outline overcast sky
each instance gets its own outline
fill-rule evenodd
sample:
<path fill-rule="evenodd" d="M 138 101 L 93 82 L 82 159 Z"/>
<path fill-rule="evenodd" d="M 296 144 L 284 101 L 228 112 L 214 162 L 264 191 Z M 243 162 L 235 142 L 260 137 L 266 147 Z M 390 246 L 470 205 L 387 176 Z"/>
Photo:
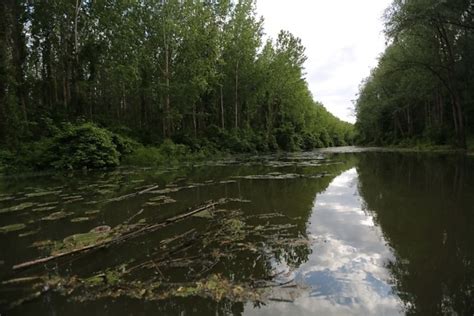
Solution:
<path fill-rule="evenodd" d="M 392 0 L 294 0 L 290 1 L 278 0 L 257 0 L 257 13 L 264 17 L 264 23 L 265 33 L 274 39 L 282 28 L 301 38 L 306 50 L 307 61 L 305 65 L 306 71 L 306 77 L 311 91 L 315 99 L 322 102 L 329 111 L 345 121 L 354 122 L 352 99 L 355 100 L 361 80 L 369 75 L 370 69 L 376 66 L 378 57 L 385 47 L 382 16 L 384 11 L 390 4 Z"/>

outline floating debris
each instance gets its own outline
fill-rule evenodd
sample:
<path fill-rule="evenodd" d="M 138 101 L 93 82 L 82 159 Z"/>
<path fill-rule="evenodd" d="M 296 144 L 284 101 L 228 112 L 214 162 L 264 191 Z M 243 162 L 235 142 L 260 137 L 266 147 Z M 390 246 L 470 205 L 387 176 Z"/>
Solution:
<path fill-rule="evenodd" d="M 107 230 L 101 231 L 93 230 L 86 233 L 75 234 L 64 238 L 63 242 L 56 242 L 53 250 L 51 254 L 54 255 L 54 254 L 66 251 L 73 251 L 71 250 L 82 248 L 89 245 L 96 244 L 105 240 L 109 237 L 111 230 Z"/>
<path fill-rule="evenodd" d="M 214 216 L 211 212 L 212 211 L 206 210 L 201 212 L 200 212 L 193 215 L 193 217 L 208 219 L 212 219 Z"/>
<path fill-rule="evenodd" d="M 32 209 L 33 212 L 39 212 L 48 211 L 56 209 L 56 207 L 54 206 L 42 206 L 44 207 L 40 207 Z"/>
<path fill-rule="evenodd" d="M 70 200 L 82 198 L 82 196 L 80 195 L 75 195 L 63 194 L 65 195 L 60 195 L 63 200 Z"/>
<path fill-rule="evenodd" d="M 6 233 L 21 230 L 25 228 L 26 226 L 27 225 L 20 223 L 16 223 L 18 224 L 12 224 L 1 227 L 0 228 L 0 233 Z"/>
<path fill-rule="evenodd" d="M 62 191 L 60 190 L 58 191 L 41 191 L 30 193 L 25 194 L 25 196 L 30 198 L 35 197 L 40 197 L 50 195 L 57 195 L 61 193 Z"/>
<path fill-rule="evenodd" d="M 319 174 L 299 174 L 289 173 L 285 174 L 276 172 L 271 172 L 273 173 L 263 174 L 252 175 L 240 176 L 235 176 L 232 178 L 251 180 L 280 180 L 295 179 L 302 178 L 315 179 L 323 177 L 327 175 L 328 174 L 323 173 Z"/>
<path fill-rule="evenodd" d="M 177 192 L 181 190 L 183 188 L 181 187 L 175 187 L 171 188 L 168 188 L 157 190 L 148 191 L 149 194 L 157 194 L 161 195 L 171 193 Z"/>
<path fill-rule="evenodd" d="M 36 275 L 45 263 L 54 261 L 57 266 L 67 263 L 66 256 L 79 254 L 82 259 L 93 249 L 109 248 L 139 236 L 146 236 L 163 228 L 175 225 L 173 230 L 165 229 L 156 234 L 161 239 L 139 238 L 132 242 L 141 245 L 154 240 L 153 246 L 146 249 L 146 254 L 118 257 L 117 267 L 111 267 L 99 258 L 104 254 L 98 250 L 93 252 L 98 264 L 103 266 L 94 271 L 82 271 L 80 276 L 73 275 L 73 270 L 68 270 L 67 275 L 52 275 L 50 270 L 43 276 L 21 274 L 26 280 L 14 280 L 6 285 L 26 284 L 25 289 L 20 295 L 25 295 L 11 304 L 16 306 L 43 294 L 43 288 L 78 302 L 108 298 L 126 297 L 147 300 L 163 300 L 175 298 L 196 297 L 209 298 L 216 301 L 228 300 L 232 302 L 265 302 L 271 300 L 291 301 L 296 297 L 285 289 L 277 293 L 271 288 L 282 285 L 275 282 L 271 283 L 275 270 L 271 267 L 266 268 L 263 274 L 258 271 L 269 262 L 287 262 L 290 267 L 294 251 L 308 247 L 308 241 L 295 230 L 296 225 L 292 218 L 287 217 L 282 221 L 284 215 L 277 213 L 246 216 L 243 211 L 234 209 L 236 203 L 251 202 L 240 198 L 224 198 L 216 201 L 210 201 L 166 219 L 147 218 L 151 222 L 146 224 L 145 219 L 136 222 L 143 209 L 129 212 L 130 217 L 114 227 L 103 225 L 53 241 L 45 240 L 33 243 L 34 247 L 46 250 L 40 254 L 47 256 L 15 265 L 14 270 L 37 266 L 32 270 Z M 243 253 L 254 269 L 249 269 L 249 274 L 236 276 L 220 274 L 222 267 L 232 266 Z M 176 202 L 166 194 L 149 198 L 148 203 Z M 74 214 L 63 211 L 48 215 L 44 220 L 60 219 Z M 72 218 L 70 222 L 90 220 L 87 216 Z M 92 215 L 101 212 L 97 208 L 80 214 Z M 198 225 L 193 229 L 183 228 L 189 225 Z M 64 269 L 57 269 L 58 273 L 64 273 Z M 175 224 L 182 221 L 184 225 Z"/>
<path fill-rule="evenodd" d="M 51 214 L 47 216 L 42 218 L 42 220 L 46 220 L 50 221 L 62 219 L 71 215 L 75 213 L 69 212 L 60 211 Z"/>
<path fill-rule="evenodd" d="M 83 197 L 79 197 L 81 198 L 69 199 L 65 200 L 64 203 L 65 204 L 69 204 L 80 201 L 84 200 L 84 198 Z"/>
<path fill-rule="evenodd" d="M 95 190 L 94 192 L 100 195 L 109 195 L 114 194 L 114 191 L 106 189 L 97 189 L 99 190 Z"/>
<path fill-rule="evenodd" d="M 43 278 L 40 276 L 33 276 L 29 277 L 21 277 L 8 280 L 4 281 L 1 282 L 2 285 L 18 284 L 31 282 L 34 281 L 40 280 Z"/>
<path fill-rule="evenodd" d="M 234 178 L 253 180 L 278 180 L 293 179 L 300 178 L 303 176 L 302 175 L 290 173 L 288 174 L 275 173 L 277 172 L 273 173 L 258 175 L 237 176 Z"/>
<path fill-rule="evenodd" d="M 0 196 L 0 202 L 4 202 L 14 200 L 15 198 L 15 196 Z"/>
<path fill-rule="evenodd" d="M 237 181 L 235 180 L 224 180 L 222 181 L 217 182 L 220 184 L 228 184 L 237 183 Z"/>
<path fill-rule="evenodd" d="M 144 205 L 147 206 L 158 206 L 177 202 L 177 201 L 167 196 L 157 196 L 159 197 L 151 198 L 148 203 L 147 201 Z"/>
<path fill-rule="evenodd" d="M 38 229 L 34 230 L 28 231 L 24 233 L 21 233 L 17 236 L 21 237 L 25 237 L 37 234 L 40 230 L 41 229 Z"/>
<path fill-rule="evenodd" d="M 91 219 L 88 217 L 79 217 L 75 218 L 72 218 L 70 221 L 70 222 L 75 223 L 88 221 Z"/>
<path fill-rule="evenodd" d="M 94 215 L 100 213 L 100 210 L 88 210 L 90 211 L 86 211 L 85 214 L 88 215 Z"/>
<path fill-rule="evenodd" d="M 40 203 L 35 206 L 39 207 L 43 207 L 57 205 L 60 203 L 56 201 L 52 201 L 50 202 Z"/>
<path fill-rule="evenodd" d="M 24 202 L 24 203 L 1 209 L 0 208 L 0 213 L 3 213 L 12 212 L 26 210 L 24 209 L 30 208 L 36 205 L 36 203 L 30 202 Z"/>
<path fill-rule="evenodd" d="M 149 201 L 155 202 L 157 201 L 172 200 L 169 196 L 166 196 L 162 195 L 164 196 L 160 196 L 154 197 L 149 199 Z"/>
<path fill-rule="evenodd" d="M 98 226 L 90 230 L 90 232 L 98 233 L 102 233 L 111 231 L 112 228 L 110 226 L 106 225 L 100 225 L 102 226 Z"/>
<path fill-rule="evenodd" d="M 49 240 L 43 240 L 34 242 L 31 246 L 32 247 L 40 249 L 45 249 L 50 248 L 50 246 L 54 244 L 54 242 L 48 239 Z"/>

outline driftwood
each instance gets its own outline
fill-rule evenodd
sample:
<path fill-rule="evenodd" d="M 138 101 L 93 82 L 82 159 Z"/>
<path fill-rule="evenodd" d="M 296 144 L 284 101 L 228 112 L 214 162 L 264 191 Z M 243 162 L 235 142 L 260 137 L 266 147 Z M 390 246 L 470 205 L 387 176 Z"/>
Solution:
<path fill-rule="evenodd" d="M 139 195 L 141 195 L 150 191 L 152 191 L 158 188 L 159 186 L 157 185 L 155 185 L 153 186 L 137 192 L 135 192 L 117 197 L 107 200 L 108 202 L 119 201 L 133 197 Z"/>
<path fill-rule="evenodd" d="M 167 219 L 163 222 L 146 226 L 133 231 L 129 231 L 119 235 L 109 240 L 105 240 L 94 244 L 49 256 L 14 265 L 11 269 L 17 270 L 31 267 L 40 264 L 64 257 L 88 251 L 105 247 L 114 244 L 119 243 L 162 228 L 174 223 L 185 219 L 193 215 L 211 208 L 217 205 L 232 201 L 232 199 L 220 199 L 222 200 L 209 202 L 195 209 L 182 214 Z"/>

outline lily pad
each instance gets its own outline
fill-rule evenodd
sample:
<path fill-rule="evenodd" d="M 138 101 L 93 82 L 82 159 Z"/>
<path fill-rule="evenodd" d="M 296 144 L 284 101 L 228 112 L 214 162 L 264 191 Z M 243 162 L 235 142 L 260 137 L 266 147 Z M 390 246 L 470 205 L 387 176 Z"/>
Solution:
<path fill-rule="evenodd" d="M 61 242 L 57 242 L 52 253 L 53 255 L 60 252 L 65 251 L 67 252 L 76 249 L 96 244 L 100 243 L 107 240 L 110 235 L 110 231 L 95 231 L 93 230 L 85 233 L 75 234 L 64 238 L 62 244 Z"/>
<path fill-rule="evenodd" d="M 64 201 L 64 204 L 68 204 L 76 202 L 83 200 L 85 199 L 83 197 L 79 197 L 79 198 L 72 199 L 68 199 Z"/>
<path fill-rule="evenodd" d="M 102 226 L 98 226 L 90 230 L 90 232 L 100 232 L 98 233 L 103 232 L 101 233 L 105 232 L 109 232 L 111 229 L 111 227 L 107 225 L 100 225 Z"/>
<path fill-rule="evenodd" d="M 49 221 L 62 219 L 69 216 L 73 214 L 72 212 L 68 212 L 60 211 L 51 214 L 47 216 L 42 218 L 42 220 L 49 220 Z"/>
<path fill-rule="evenodd" d="M 91 219 L 88 217 L 76 217 L 78 218 L 74 218 L 70 220 L 72 223 L 83 222 L 88 221 Z"/>
<path fill-rule="evenodd" d="M 0 198 L 0 202 L 10 201 L 15 199 L 15 197 L 13 196 L 1 196 Z"/>
<path fill-rule="evenodd" d="M 25 196 L 30 198 L 33 197 L 40 197 L 48 195 L 56 195 L 61 193 L 61 191 L 41 191 L 37 192 L 29 193 L 25 194 Z"/>
<path fill-rule="evenodd" d="M 37 230 L 26 231 L 28 232 L 21 233 L 17 236 L 21 237 L 25 237 L 30 236 L 36 234 L 41 230 L 39 229 L 35 229 Z"/>
<path fill-rule="evenodd" d="M 80 195 L 62 195 L 60 196 L 64 199 L 62 200 L 68 200 L 82 198 L 82 196 Z"/>
<path fill-rule="evenodd" d="M 57 208 L 54 206 L 43 206 L 45 207 L 41 207 L 35 208 L 31 211 L 35 212 L 39 212 L 53 210 Z"/>
<path fill-rule="evenodd" d="M 99 189 L 95 191 L 97 194 L 102 195 L 109 195 L 114 193 L 114 191 L 106 189 Z"/>
<path fill-rule="evenodd" d="M 94 215 L 100 213 L 100 210 L 88 210 L 90 211 L 86 211 L 85 214 L 88 215 Z"/>
<path fill-rule="evenodd" d="M 49 248 L 52 244 L 53 246 L 54 242 L 50 240 L 40 240 L 42 241 L 37 241 L 32 244 L 31 246 L 39 249 L 44 249 Z"/>
<path fill-rule="evenodd" d="M 148 200 L 154 202 L 158 201 L 162 201 L 166 200 L 171 199 L 170 197 L 162 195 L 163 196 L 161 196 L 154 197 L 150 199 Z"/>
<path fill-rule="evenodd" d="M 143 205 L 147 206 L 158 206 L 166 204 L 175 203 L 176 201 L 176 200 L 169 198 L 168 198 L 164 200 L 154 201 L 148 202 Z"/>
<path fill-rule="evenodd" d="M 21 223 L 16 223 L 18 224 L 5 225 L 7 226 L 0 227 L 0 233 L 6 233 L 21 230 L 25 228 L 26 226 L 25 224 Z"/>
<path fill-rule="evenodd" d="M 1 209 L 0 208 L 0 213 L 4 213 L 11 212 L 20 211 L 25 209 L 30 208 L 35 205 L 36 205 L 36 203 L 30 202 L 24 202 L 24 203 Z"/>
<path fill-rule="evenodd" d="M 193 215 L 193 217 L 208 219 L 212 219 L 214 217 L 212 213 L 208 210 L 203 210 L 205 211 L 199 212 Z"/>
<path fill-rule="evenodd" d="M 56 201 L 53 201 L 51 202 L 40 203 L 35 206 L 40 207 L 52 206 L 57 205 L 60 203 Z"/>
<path fill-rule="evenodd" d="M 237 181 L 235 180 L 222 180 L 224 181 L 220 181 L 219 184 L 228 184 L 237 183 Z"/>

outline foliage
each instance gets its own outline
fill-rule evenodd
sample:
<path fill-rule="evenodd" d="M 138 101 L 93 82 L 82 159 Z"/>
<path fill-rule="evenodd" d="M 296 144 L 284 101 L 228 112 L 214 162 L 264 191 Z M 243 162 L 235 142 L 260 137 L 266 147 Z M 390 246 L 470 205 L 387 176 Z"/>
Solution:
<path fill-rule="evenodd" d="M 163 140 L 170 139 L 176 144 L 183 144 L 196 153 L 220 151 L 247 152 L 274 150 L 296 150 L 350 143 L 351 126 L 337 119 L 313 99 L 304 77 L 305 49 L 300 39 L 285 31 L 263 43 L 263 20 L 256 15 L 255 0 L 223 1 L 77 1 L 73 4 L 62 1 L 9 1 L 1 3 L 0 20 L 6 31 L 1 35 L 8 39 L 0 42 L 0 146 L 29 156 L 25 164 L 41 167 L 74 168 L 98 168 L 116 166 L 123 155 L 131 155 L 130 160 L 152 161 L 156 164 L 174 158 L 167 150 L 177 150 L 177 156 L 190 156 L 182 147 L 176 147 Z M 123 137 L 100 130 L 92 125 L 85 125 L 81 128 L 64 127 L 56 130 L 60 122 L 74 122 L 85 120 L 132 137 L 147 145 L 164 144 L 159 149 L 141 148 L 134 155 L 131 151 L 138 145 Z M 154 159 L 153 154 L 165 156 Z M 93 155 L 95 149 L 102 152 Z"/>
<path fill-rule="evenodd" d="M 466 135 L 473 133 L 474 105 L 473 101 L 474 73 L 474 30 L 472 5 L 467 1 L 445 1 L 425 0 L 407 1 L 395 0 L 386 13 L 386 33 L 389 44 L 379 61 L 378 65 L 361 85 L 358 99 L 356 103 L 357 121 L 356 126 L 358 142 L 365 144 L 397 144 L 430 143 L 439 145 L 450 144 L 466 148 Z"/>
<path fill-rule="evenodd" d="M 47 155 L 44 161 L 47 165 L 59 169 L 99 168 L 115 167 L 119 165 L 120 152 L 117 151 L 117 147 L 114 143 L 112 134 L 106 130 L 89 123 L 76 126 L 67 125 L 62 132 L 52 139 L 51 145 L 47 149 L 45 155 Z"/>
<path fill-rule="evenodd" d="M 67 123 L 61 127 L 56 129 L 56 133 L 50 137 L 43 137 L 38 141 L 25 144 L 18 149 L 16 153 L 16 159 L 13 159 L 13 154 L 7 151 L 3 151 L 0 160 L 4 165 L 13 170 L 20 169 L 77 169 L 86 168 L 90 169 L 105 168 L 110 168 L 118 166 L 122 157 L 132 154 L 139 144 L 128 137 L 116 134 L 90 123 L 85 123 L 71 124 Z"/>
<path fill-rule="evenodd" d="M 213 156 L 219 155 L 221 154 L 211 147 L 203 147 L 198 150 L 192 151 L 188 146 L 181 144 L 175 144 L 171 139 L 166 139 L 160 146 L 137 146 L 132 153 L 124 157 L 123 163 L 138 166 L 168 166 L 185 161 L 194 161 L 199 160 Z"/>

